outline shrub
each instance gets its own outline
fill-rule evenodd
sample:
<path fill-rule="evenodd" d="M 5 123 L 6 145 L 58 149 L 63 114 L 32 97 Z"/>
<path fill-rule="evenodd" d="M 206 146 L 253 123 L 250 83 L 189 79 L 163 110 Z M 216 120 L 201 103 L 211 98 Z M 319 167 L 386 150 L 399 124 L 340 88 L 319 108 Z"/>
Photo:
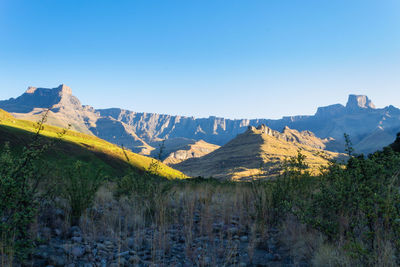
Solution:
<path fill-rule="evenodd" d="M 377 249 L 382 239 L 394 243 L 399 250 L 400 226 L 400 203 L 399 184 L 400 155 L 396 153 L 390 148 L 386 148 L 382 151 L 375 153 L 366 158 L 362 155 L 350 158 L 345 168 L 333 163 L 321 177 L 318 188 L 312 195 L 310 201 L 304 208 L 303 220 L 326 235 L 331 241 L 346 240 L 345 249 L 350 257 L 360 259 L 364 265 L 373 265 L 378 261 Z"/>
<path fill-rule="evenodd" d="M 24 148 L 21 156 L 14 156 L 11 151 L 8 145 L 5 146 L 0 156 L 0 247 L 2 254 L 11 256 L 15 252 L 16 257 L 21 260 L 27 257 L 33 245 L 33 241 L 30 237 L 29 232 L 29 228 L 35 217 L 37 211 L 38 199 L 38 194 L 37 189 L 43 176 L 41 166 L 39 159 L 45 147 L 40 145 L 37 138 L 30 146 Z"/>
<path fill-rule="evenodd" d="M 294 207 L 302 206 L 297 204 L 304 200 L 310 192 L 313 179 L 308 171 L 309 166 L 305 162 L 306 156 L 301 153 L 300 149 L 297 155 L 289 158 L 285 160 L 282 167 L 284 173 L 272 180 L 263 182 L 258 180 L 253 180 L 251 188 L 253 193 L 257 220 L 270 225 L 278 225 L 288 213 L 295 213 Z"/>
<path fill-rule="evenodd" d="M 400 133 L 398 133 L 396 137 L 396 139 L 394 143 L 390 145 L 393 150 L 397 152 L 400 152 Z"/>
<path fill-rule="evenodd" d="M 101 173 L 101 170 L 93 170 L 89 164 L 84 163 L 78 160 L 73 166 L 67 169 L 62 181 L 63 195 L 67 200 L 69 204 L 71 210 L 71 214 L 70 221 L 72 225 L 78 225 L 81 216 L 84 211 L 91 206 L 94 200 L 95 195 L 105 178 Z"/>
<path fill-rule="evenodd" d="M 156 208 L 160 201 L 164 201 L 165 197 L 169 193 L 172 186 L 172 182 L 149 173 L 139 173 L 133 170 L 122 178 L 117 181 L 115 190 L 114 194 L 116 198 L 120 198 L 124 196 L 128 197 L 132 199 L 138 203 L 144 208 L 145 215 L 151 219 L 150 221 L 154 219 Z"/>

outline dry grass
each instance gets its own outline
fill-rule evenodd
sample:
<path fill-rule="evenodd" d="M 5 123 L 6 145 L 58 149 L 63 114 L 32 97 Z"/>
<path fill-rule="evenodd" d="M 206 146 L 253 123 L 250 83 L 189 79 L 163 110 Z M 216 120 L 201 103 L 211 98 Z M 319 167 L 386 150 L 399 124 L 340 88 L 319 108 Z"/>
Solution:
<path fill-rule="evenodd" d="M 280 240 L 289 247 L 291 256 L 296 264 L 298 264 L 303 261 L 307 261 L 312 258 L 316 250 L 320 248 L 323 245 L 324 239 L 322 235 L 313 229 L 309 229 L 306 225 L 298 221 L 298 219 L 291 215 L 289 215 L 282 224 L 281 228 L 282 230 L 280 234 Z"/>
<path fill-rule="evenodd" d="M 355 265 L 347 255 L 339 248 L 338 247 L 331 244 L 324 244 L 317 248 L 317 249 L 312 259 L 312 262 L 313 266 L 320 267 L 352 267 L 361 266 L 359 265 Z"/>
<path fill-rule="evenodd" d="M 137 198 L 124 197 L 116 199 L 113 193 L 115 189 L 112 183 L 105 184 L 97 193 L 94 204 L 82 217 L 80 224 L 85 240 L 92 242 L 110 241 L 113 251 L 122 252 L 133 250 L 137 252 L 148 251 L 148 261 L 155 265 L 168 266 L 171 256 L 177 253 L 176 244 L 183 244 L 179 253 L 184 253 L 184 258 L 177 260 L 177 263 L 186 259 L 196 266 L 221 266 L 221 259 L 227 265 L 239 266 L 237 255 L 240 249 L 242 254 L 244 244 L 249 263 L 260 256 L 260 252 L 265 253 L 274 253 L 270 246 L 271 240 L 275 240 L 283 256 L 291 258 L 295 266 L 301 266 L 305 263 L 315 266 L 362 266 L 359 259 L 351 258 L 346 250 L 346 242 L 330 243 L 317 231 L 300 222 L 294 215 L 288 215 L 277 225 L 272 225 L 268 204 L 271 198 L 267 190 L 263 190 L 262 185 L 256 183 L 256 189 L 249 183 L 216 183 L 205 181 L 199 183 L 193 182 L 174 183 L 168 193 L 159 195 L 152 201 L 137 201 Z M 396 266 L 395 248 L 381 232 L 375 248 L 377 262 L 367 266 Z M 246 242 L 238 242 L 243 235 L 247 238 Z M 122 265 L 124 258 L 118 258 L 118 263 Z M 150 207 L 154 212 L 149 217 L 148 213 Z M 139 256 L 134 264 L 142 261 Z M 262 205 L 260 214 L 257 205 Z M 259 196 L 263 199 L 260 203 Z"/>
<path fill-rule="evenodd" d="M 162 198 L 156 201 L 154 216 L 149 218 L 145 214 L 145 206 L 139 204 L 135 201 L 126 197 L 117 200 L 113 197 L 110 185 L 104 186 L 98 191 L 93 208 L 82 217 L 81 228 L 88 240 L 98 240 L 104 238 L 113 242 L 119 251 L 127 251 L 130 238 L 134 239 L 135 249 L 139 250 L 144 246 L 150 246 L 152 262 L 161 264 L 165 264 L 163 255 L 171 253 L 173 241 L 180 237 L 186 245 L 185 250 L 186 257 L 201 266 L 216 262 L 219 258 L 223 257 L 228 260 L 234 258 L 238 250 L 238 235 L 249 232 L 249 255 L 258 241 L 252 239 L 256 237 L 254 216 L 251 204 L 251 191 L 247 185 L 241 184 L 225 186 L 219 186 L 204 184 L 198 185 L 188 184 L 175 186 Z M 215 241 L 223 239 L 228 241 L 225 243 Z M 202 240 L 207 242 L 196 242 L 196 240 Z"/>

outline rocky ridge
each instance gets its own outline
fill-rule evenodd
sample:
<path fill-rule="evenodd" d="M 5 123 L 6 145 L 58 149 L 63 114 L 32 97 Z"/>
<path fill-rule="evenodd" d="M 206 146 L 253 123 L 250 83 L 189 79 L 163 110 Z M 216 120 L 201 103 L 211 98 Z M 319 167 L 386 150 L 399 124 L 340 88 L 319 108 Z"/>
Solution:
<path fill-rule="evenodd" d="M 319 166 L 328 164 L 327 158 L 335 158 L 344 156 L 337 153 L 322 150 L 326 141 L 318 138 L 308 131 L 299 132 L 295 130 L 285 127 L 282 132 L 276 131 L 264 125 L 257 127 L 249 126 L 246 132 L 239 135 L 225 145 L 214 151 L 200 158 L 193 158 L 171 166 L 181 171 L 190 176 L 214 177 L 218 179 L 247 180 L 255 178 L 264 178 L 278 175 L 282 170 L 282 163 L 287 157 L 296 156 L 299 150 L 306 156 L 306 162 L 310 167 L 311 172 L 318 170 Z"/>

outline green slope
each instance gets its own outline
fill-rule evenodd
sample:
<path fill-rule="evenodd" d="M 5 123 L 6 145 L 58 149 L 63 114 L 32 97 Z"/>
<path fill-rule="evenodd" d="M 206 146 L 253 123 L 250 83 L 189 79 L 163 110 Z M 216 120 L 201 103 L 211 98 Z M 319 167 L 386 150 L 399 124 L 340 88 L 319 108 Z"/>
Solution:
<path fill-rule="evenodd" d="M 44 138 L 44 142 L 51 142 L 53 144 L 47 154 L 50 161 L 63 161 L 62 164 L 69 161 L 82 160 L 104 169 L 108 174 L 122 174 L 130 169 L 128 163 L 139 169 L 144 171 L 149 169 L 154 159 L 134 153 L 130 151 L 125 151 L 130 161 L 128 162 L 121 148 L 115 145 L 96 137 L 72 131 L 68 131 L 59 139 L 59 135 L 64 129 L 53 126 L 45 125 L 40 133 Z M 12 115 L 0 109 L 0 146 L 8 141 L 12 145 L 13 149 L 22 149 L 22 147 L 29 143 L 36 131 L 36 127 L 37 123 L 31 121 L 15 119 Z M 188 178 L 184 174 L 160 162 L 159 161 L 156 173 L 159 175 L 170 179 L 177 178 Z"/>

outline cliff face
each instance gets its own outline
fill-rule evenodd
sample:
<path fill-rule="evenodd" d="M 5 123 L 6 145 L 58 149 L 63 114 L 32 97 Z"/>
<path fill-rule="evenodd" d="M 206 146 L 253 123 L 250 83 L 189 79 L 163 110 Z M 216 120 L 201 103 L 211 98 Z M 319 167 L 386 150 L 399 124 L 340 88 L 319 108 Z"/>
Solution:
<path fill-rule="evenodd" d="M 196 141 L 203 140 L 208 143 L 219 145 L 224 145 L 239 134 L 245 132 L 248 126 L 268 125 L 271 129 L 281 131 L 286 126 L 299 131 L 307 130 L 314 133 L 319 139 L 326 139 L 322 146 L 329 150 L 342 152 L 344 148 L 343 139 L 343 133 L 349 134 L 357 153 L 369 153 L 392 143 L 400 129 L 400 110 L 392 106 L 377 109 L 368 97 L 357 95 L 350 95 L 346 106 L 339 104 L 319 108 L 314 116 L 300 116 L 284 117 L 278 120 L 262 119 L 245 119 L 233 120 L 215 117 L 199 118 L 150 113 L 142 113 L 115 108 L 96 110 L 89 106 L 82 106 L 78 99 L 72 95 L 71 89 L 63 84 L 58 87 L 50 89 L 30 87 L 24 94 L 17 98 L 4 101 L 0 101 L 0 108 L 12 113 L 18 118 L 37 120 L 45 108 L 52 108 L 48 123 L 65 128 L 69 123 L 74 130 L 96 135 L 106 140 L 131 149 L 135 152 L 150 154 L 158 147 L 160 141 L 166 139 L 184 138 Z"/>

